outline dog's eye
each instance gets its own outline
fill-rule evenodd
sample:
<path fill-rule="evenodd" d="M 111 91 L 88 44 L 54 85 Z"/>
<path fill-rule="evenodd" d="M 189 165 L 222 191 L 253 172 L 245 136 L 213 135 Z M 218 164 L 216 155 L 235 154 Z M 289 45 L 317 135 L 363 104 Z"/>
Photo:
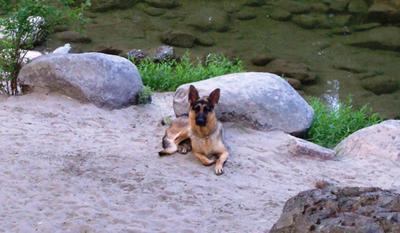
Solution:
<path fill-rule="evenodd" d="M 206 112 L 210 112 L 212 109 L 210 107 L 206 106 L 205 108 L 204 106 L 204 111 Z"/>
<path fill-rule="evenodd" d="M 194 109 L 197 113 L 198 112 L 200 111 L 200 106 L 195 106 Z"/>

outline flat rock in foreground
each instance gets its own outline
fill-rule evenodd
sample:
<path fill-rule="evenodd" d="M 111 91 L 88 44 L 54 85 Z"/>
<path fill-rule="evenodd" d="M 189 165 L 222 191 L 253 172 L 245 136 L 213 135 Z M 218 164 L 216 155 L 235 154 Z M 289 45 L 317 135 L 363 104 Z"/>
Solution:
<path fill-rule="evenodd" d="M 347 187 L 341 188 L 329 186 L 323 189 L 316 189 L 302 192 L 287 201 L 284 207 L 283 212 L 279 220 L 273 227 L 270 233 L 324 233 L 328 232 L 343 233 L 393 233 L 400 232 L 400 194 L 391 191 L 370 187 L 363 188 L 359 187 Z"/>
<path fill-rule="evenodd" d="M 221 95 L 220 102 L 216 110 L 217 114 L 221 120 L 228 121 L 235 121 L 248 126 L 263 130 L 277 129 L 282 130 L 288 133 L 301 133 L 306 131 L 310 126 L 312 122 L 314 113 L 311 107 L 285 80 L 278 76 L 270 73 L 254 72 L 244 72 L 225 75 L 202 81 L 191 83 L 198 89 L 201 96 L 208 95 L 214 88 L 221 88 Z M 186 84 L 179 87 L 175 93 L 173 106 L 176 115 L 180 116 L 188 112 L 189 106 L 187 99 L 188 89 L 190 84 Z"/>
<path fill-rule="evenodd" d="M 98 106 L 112 109 L 125 107 L 136 103 L 139 92 L 142 90 L 143 86 L 141 78 L 135 65 L 127 59 L 117 56 L 100 53 L 84 53 L 80 54 L 54 54 L 42 56 L 34 60 L 22 68 L 18 77 L 22 84 L 30 86 L 34 88 L 43 88 L 52 91 L 58 92 L 79 100 L 91 102 Z"/>

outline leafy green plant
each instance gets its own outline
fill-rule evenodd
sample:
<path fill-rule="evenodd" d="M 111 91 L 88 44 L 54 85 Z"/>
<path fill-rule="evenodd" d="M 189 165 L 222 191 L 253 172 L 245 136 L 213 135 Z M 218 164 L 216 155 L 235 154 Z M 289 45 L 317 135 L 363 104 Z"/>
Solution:
<path fill-rule="evenodd" d="M 138 99 L 138 103 L 141 104 L 146 104 L 151 102 L 151 97 L 153 93 L 152 89 L 150 87 L 146 86 L 145 85 L 143 89 L 139 94 Z"/>
<path fill-rule="evenodd" d="M 239 60 L 230 60 L 222 55 L 210 54 L 203 63 L 199 59 L 195 62 L 191 61 L 188 53 L 185 54 L 180 61 L 172 60 L 155 63 L 150 60 L 144 60 L 137 64 L 144 84 L 156 91 L 174 91 L 179 86 L 183 84 L 194 82 L 225 74 L 239 72 L 243 71 L 243 63 Z"/>
<path fill-rule="evenodd" d="M 317 98 L 311 98 L 310 103 L 313 108 L 315 113 L 312 125 L 307 134 L 307 139 L 315 143 L 325 147 L 332 148 L 347 136 L 360 129 L 378 123 L 382 121 L 381 117 L 377 114 L 372 114 L 371 109 L 366 105 L 358 109 L 354 108 L 350 97 L 346 102 L 340 104 L 337 110 L 330 109 L 327 105 Z"/>
<path fill-rule="evenodd" d="M 74 0 L 68 0 L 49 1 L 43 0 L 19 0 L 15 1 L 5 0 L 0 0 L 0 9 L 7 14 L 0 19 L 0 32 L 2 35 L 0 42 L 0 92 L 7 94 L 14 95 L 18 94 L 18 75 L 28 50 L 32 48 L 39 43 L 44 40 L 47 34 L 51 33 L 55 26 L 59 24 L 71 24 L 80 25 L 85 24 L 82 12 L 86 7 L 90 5 L 90 1 L 85 1 L 80 5 L 73 8 Z"/>

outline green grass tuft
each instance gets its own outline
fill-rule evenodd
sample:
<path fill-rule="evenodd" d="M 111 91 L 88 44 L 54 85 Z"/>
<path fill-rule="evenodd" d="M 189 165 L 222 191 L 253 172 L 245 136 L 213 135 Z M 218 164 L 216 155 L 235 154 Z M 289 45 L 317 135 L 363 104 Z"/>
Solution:
<path fill-rule="evenodd" d="M 199 61 L 192 63 L 187 52 L 180 61 L 170 60 L 172 61 L 166 61 L 159 63 L 155 63 L 150 60 L 141 61 L 137 66 L 142 78 L 144 85 L 145 85 L 151 88 L 155 91 L 175 91 L 177 87 L 183 84 L 194 82 L 229 73 L 242 72 L 244 69 L 242 62 L 239 60 L 230 60 L 222 55 L 210 54 L 204 63 Z"/>
<path fill-rule="evenodd" d="M 325 147 L 332 148 L 335 146 L 346 137 L 359 129 L 376 124 L 382 121 L 381 117 L 377 113 L 371 114 L 371 110 L 368 106 L 364 106 L 358 109 L 356 109 L 352 106 L 350 97 L 346 102 L 340 104 L 339 109 L 335 111 L 331 109 L 320 100 L 317 98 L 311 98 L 310 103 L 315 113 L 312 125 L 307 135 L 307 139 L 315 143 Z"/>
<path fill-rule="evenodd" d="M 143 90 L 139 93 L 138 98 L 138 104 L 146 104 L 151 102 L 151 97 L 153 93 L 152 89 L 149 87 L 148 86 L 144 86 Z"/>

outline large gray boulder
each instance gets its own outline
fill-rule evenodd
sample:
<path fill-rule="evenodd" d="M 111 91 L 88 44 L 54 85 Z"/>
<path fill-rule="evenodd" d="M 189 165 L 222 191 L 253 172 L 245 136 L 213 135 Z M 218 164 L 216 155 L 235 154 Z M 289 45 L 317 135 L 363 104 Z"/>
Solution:
<path fill-rule="evenodd" d="M 137 102 L 137 97 L 143 86 L 141 78 L 135 65 L 128 60 L 122 57 L 100 53 L 83 53 L 81 54 L 52 54 L 39 57 L 23 67 L 20 72 L 18 77 L 21 83 L 35 88 L 46 89 L 52 91 L 59 92 L 73 98 L 94 103 L 96 106 L 114 109 L 115 108 L 121 108 Z"/>
<path fill-rule="evenodd" d="M 245 73 L 237 73 L 225 75 L 202 81 L 191 83 L 198 89 L 201 96 L 208 95 L 214 88 L 221 88 L 221 94 L 220 101 L 216 110 L 219 119 L 226 121 L 237 121 L 245 125 L 264 130 L 278 129 L 290 133 L 296 134 L 305 132 L 311 125 L 313 118 L 313 110 L 307 103 L 285 80 L 278 76 L 270 73 L 254 72 L 249 72 Z M 188 113 L 189 105 L 187 99 L 189 84 L 181 85 L 177 90 L 174 97 L 173 106 L 176 116 L 180 116 Z"/>
<path fill-rule="evenodd" d="M 364 157 L 368 156 L 383 157 L 395 161 L 400 161 L 400 120 L 388 120 L 378 124 L 356 131 L 338 144 L 335 148 L 339 156 Z"/>
<path fill-rule="evenodd" d="M 371 187 L 347 187 L 341 188 L 329 185 L 320 189 L 315 189 L 302 192 L 287 201 L 283 209 L 283 212 L 278 221 L 274 225 L 270 233 L 340 233 L 391 233 L 400 232 L 400 195 L 392 191 Z"/>

